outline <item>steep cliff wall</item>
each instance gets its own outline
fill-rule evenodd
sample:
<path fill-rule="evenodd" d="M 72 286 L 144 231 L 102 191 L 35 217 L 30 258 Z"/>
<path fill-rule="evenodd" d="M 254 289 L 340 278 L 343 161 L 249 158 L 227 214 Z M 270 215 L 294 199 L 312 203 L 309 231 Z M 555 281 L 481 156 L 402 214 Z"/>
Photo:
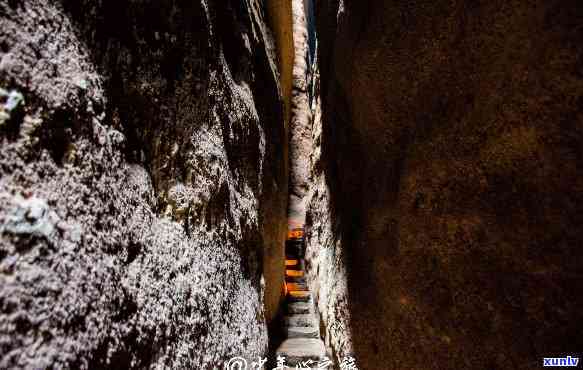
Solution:
<path fill-rule="evenodd" d="M 582 98 L 583 94 L 582 33 L 583 9 L 577 1 L 404 2 L 374 1 L 320 1 L 317 10 L 322 81 L 322 132 L 315 136 L 317 151 L 312 164 L 312 197 L 308 213 L 311 286 L 318 289 L 319 308 L 326 325 L 326 340 L 336 354 L 353 353 L 362 369 L 530 369 L 540 366 L 542 357 L 580 353 L 582 346 L 583 298 L 577 293 L 583 286 L 583 230 L 580 225 L 583 213 L 583 164 Z"/>
<path fill-rule="evenodd" d="M 0 1 L 0 368 L 212 368 L 231 356 L 257 357 L 265 354 L 267 342 L 263 296 L 279 298 L 282 282 L 263 279 L 263 259 L 276 248 L 275 259 L 282 255 L 287 189 L 284 154 L 287 143 L 274 45 L 265 23 L 264 8 L 256 1 L 216 1 L 172 2 L 156 1 L 18 1 Z"/>
<path fill-rule="evenodd" d="M 292 5 L 290 0 L 266 0 L 268 22 L 273 32 L 276 43 L 277 57 L 279 69 L 279 79 L 284 109 L 284 142 L 279 144 L 284 160 L 285 183 L 278 184 L 279 188 L 288 187 L 289 174 L 289 131 L 291 112 L 291 97 L 294 54 Z M 266 281 L 283 284 L 284 278 L 284 272 L 282 268 L 282 262 L 284 258 L 284 249 L 281 240 L 286 239 L 288 223 L 284 225 L 280 224 L 277 228 L 269 228 L 277 232 L 273 240 L 280 244 L 275 244 L 266 250 L 264 257 L 264 273 Z M 265 298 L 266 316 L 268 321 L 272 321 L 278 312 L 282 299 L 282 289 L 274 289 L 267 290 Z M 281 214 L 277 213 L 273 219 L 281 220 Z M 287 198 L 284 205 L 287 207 Z"/>
<path fill-rule="evenodd" d="M 293 69 L 293 76 L 291 106 L 290 145 L 290 184 L 289 189 L 290 193 L 288 217 L 290 228 L 301 227 L 305 224 L 305 209 L 308 192 L 309 162 L 311 143 L 311 128 L 313 116 L 310 101 L 309 91 L 311 86 L 313 61 L 310 57 L 310 45 L 309 41 L 310 35 L 308 24 L 312 0 L 292 0 L 293 18 L 293 31 L 295 51 Z"/>
<path fill-rule="evenodd" d="M 289 121 L 291 108 L 291 98 L 293 71 L 295 48 L 293 34 L 293 20 L 292 1 L 288 0 L 272 0 L 266 2 L 267 9 L 269 16 L 269 24 L 273 31 L 277 47 L 280 77 L 280 84 L 282 91 L 282 95 L 284 102 L 285 117 Z M 289 122 L 285 123 L 289 126 Z"/>

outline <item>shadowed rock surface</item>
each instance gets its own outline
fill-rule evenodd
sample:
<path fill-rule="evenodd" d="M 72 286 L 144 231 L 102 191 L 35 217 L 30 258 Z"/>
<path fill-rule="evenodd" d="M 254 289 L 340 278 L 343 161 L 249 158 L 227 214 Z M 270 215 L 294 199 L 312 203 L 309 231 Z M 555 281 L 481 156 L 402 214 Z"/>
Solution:
<path fill-rule="evenodd" d="M 278 183 L 278 190 L 289 185 L 289 131 L 291 115 L 291 97 L 293 73 L 294 53 L 293 30 L 293 16 L 291 2 L 284 0 L 271 0 L 264 3 L 267 8 L 267 21 L 273 31 L 276 44 L 277 57 L 279 68 L 279 80 L 283 103 L 284 134 L 282 139 L 276 143 L 280 147 L 275 147 L 275 151 L 283 158 L 283 182 Z M 271 288 L 266 291 L 265 303 L 267 320 L 272 323 L 271 330 L 277 325 L 275 317 L 279 312 L 283 296 L 281 289 L 281 283 L 284 279 L 284 273 L 281 262 L 284 258 L 284 249 L 280 244 L 287 232 L 287 225 L 283 226 L 281 222 L 281 209 L 278 209 L 278 213 L 272 216 L 279 224 L 274 228 L 269 227 L 265 230 L 272 230 L 275 234 L 270 238 L 274 244 L 264 249 L 263 265 L 265 278 L 268 285 L 271 284 Z M 279 194 L 278 202 L 284 202 L 286 208 L 288 202 L 287 195 Z"/>
<path fill-rule="evenodd" d="M 582 356 L 583 343 L 583 228 L 583 7 L 579 0 L 477 1 L 223 0 L 172 1 L 150 0 L 10 0 L 0 2 L 0 368 L 46 369 L 141 368 L 211 369 L 236 355 L 255 361 L 268 354 L 268 323 L 274 334 L 278 326 L 287 340 L 279 353 L 290 355 L 295 362 L 332 355 L 335 365 L 350 354 L 362 369 L 538 369 L 544 356 Z M 287 225 L 302 226 L 306 204 L 307 252 L 297 271 L 284 271 L 284 241 Z M 274 320 L 281 305 L 284 280 L 288 299 L 281 320 Z M 317 58 L 313 16 L 315 5 L 318 40 Z"/>
<path fill-rule="evenodd" d="M 287 144 L 275 46 L 265 22 L 262 2 L 214 1 L 30 1 L 0 2 L 0 308 L 0 368 L 210 368 L 235 355 L 256 360 L 267 353 L 266 317 L 272 317 L 282 294 L 283 244 L 286 228 L 287 177 L 284 158 Z M 268 279 L 262 279 L 263 263 L 280 262 Z"/>
<path fill-rule="evenodd" d="M 308 274 L 326 330 L 326 343 L 338 357 L 353 352 L 361 369 L 532 369 L 540 366 L 543 357 L 579 354 L 583 346 L 583 299 L 579 293 L 583 286 L 583 230 L 580 226 L 583 213 L 583 115 L 583 35 L 581 31 L 583 8 L 578 1 L 480 1 L 464 2 L 442 1 L 320 1 L 317 6 L 322 94 L 322 130 L 315 124 L 311 187 L 314 193 L 308 208 Z"/>

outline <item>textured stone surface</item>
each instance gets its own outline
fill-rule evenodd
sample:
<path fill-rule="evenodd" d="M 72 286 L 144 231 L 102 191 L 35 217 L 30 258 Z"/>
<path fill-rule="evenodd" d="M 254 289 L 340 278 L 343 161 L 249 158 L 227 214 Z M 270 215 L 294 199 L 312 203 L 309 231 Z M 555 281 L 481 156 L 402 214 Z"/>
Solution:
<path fill-rule="evenodd" d="M 310 164 L 309 159 L 311 146 L 310 142 L 311 138 L 312 112 L 310 105 L 310 91 L 313 75 L 313 66 L 314 60 L 311 53 L 309 40 L 311 31 L 309 24 L 312 20 L 311 15 L 312 0 L 292 0 L 293 20 L 293 34 L 295 48 L 291 105 L 290 142 L 289 160 L 290 164 L 290 182 L 289 186 L 290 192 L 288 217 L 290 228 L 303 227 L 305 220 L 306 204 Z"/>
<path fill-rule="evenodd" d="M 310 293 L 305 291 L 294 291 L 289 294 L 288 293 L 287 299 L 288 305 L 289 303 L 300 302 L 312 302 L 312 297 Z"/>
<path fill-rule="evenodd" d="M 297 327 L 291 326 L 284 329 L 285 330 L 284 335 L 288 338 L 315 338 L 320 339 L 320 333 L 318 327 L 307 327 L 309 326 L 301 327 Z"/>
<path fill-rule="evenodd" d="M 279 147 L 275 149 L 283 156 L 283 175 L 277 185 L 279 190 L 284 187 L 288 188 L 289 170 L 289 131 L 291 111 L 291 96 L 294 55 L 292 7 L 290 0 L 271 0 L 263 2 L 267 8 L 267 20 L 273 31 L 276 43 L 277 57 L 279 68 L 279 80 L 283 103 L 284 129 L 284 134 L 282 141 L 278 141 Z M 274 233 L 270 247 L 266 248 L 263 261 L 264 273 L 267 283 L 274 285 L 266 290 L 265 301 L 267 319 L 276 325 L 274 320 L 282 301 L 281 282 L 285 279 L 281 263 L 284 258 L 284 250 L 281 246 L 281 240 L 287 235 L 287 223 L 284 227 L 280 224 L 277 228 L 269 227 L 265 230 L 273 229 Z M 283 198 L 285 194 L 279 194 L 278 202 L 284 202 L 287 208 L 287 199 Z M 281 213 L 273 214 L 273 220 L 279 220 Z M 278 284 L 279 288 L 274 287 Z"/>
<path fill-rule="evenodd" d="M 311 304 L 301 302 L 297 302 L 297 303 L 288 304 L 287 307 L 287 312 L 290 313 L 296 313 L 301 314 L 310 313 L 311 308 Z"/>
<path fill-rule="evenodd" d="M 277 46 L 278 62 L 279 60 L 280 83 L 284 105 L 284 115 L 286 119 L 286 125 L 289 129 L 289 121 L 291 113 L 291 100 L 293 72 L 295 49 L 293 34 L 293 19 L 292 2 L 288 0 L 271 0 L 266 2 L 269 17 L 268 22 L 273 30 L 275 39 Z"/>
<path fill-rule="evenodd" d="M 282 279 L 263 279 L 263 264 L 276 259 L 280 263 L 271 276 L 282 276 L 287 188 L 284 154 L 287 143 L 274 47 L 259 2 L 217 1 L 172 2 L 154 1 L 38 1 L 0 1 L 0 361 L 0 368 L 211 368 L 234 355 L 255 359 L 266 353 L 267 337 L 264 307 L 264 295 L 274 311 L 282 291 Z"/>
<path fill-rule="evenodd" d="M 284 327 L 318 327 L 318 324 L 316 316 L 310 313 L 306 314 L 295 314 L 284 317 Z"/>
<path fill-rule="evenodd" d="M 580 353 L 583 343 L 583 297 L 578 293 L 583 286 L 583 229 L 579 226 L 583 215 L 582 122 L 583 71 L 581 62 L 583 9 L 578 1 L 492 1 L 488 2 L 418 1 L 322 1 L 317 4 L 321 72 L 322 132 L 315 128 L 311 186 L 313 193 L 308 210 L 308 276 L 326 331 L 325 341 L 337 356 L 353 352 L 361 369 L 507 369 L 539 368 L 542 356 Z"/>
<path fill-rule="evenodd" d="M 293 365 L 299 364 L 308 360 L 318 361 L 324 359 L 326 354 L 325 348 L 323 343 L 320 339 L 306 338 L 292 338 L 284 341 L 277 351 L 277 355 L 285 357 L 286 361 L 286 364 Z"/>
<path fill-rule="evenodd" d="M 288 282 L 287 296 L 288 300 L 286 310 L 288 315 L 284 317 L 282 323 L 284 331 L 283 333 L 284 339 L 275 352 L 278 361 L 283 357 L 286 364 L 291 366 L 298 365 L 297 368 L 308 368 L 319 365 L 315 361 L 323 359 L 326 354 L 324 343 L 320 338 L 320 325 L 318 317 L 315 313 L 314 307 L 314 303 L 309 292 L 303 289 L 299 290 L 292 288 Z M 302 302 L 297 299 L 300 296 L 304 296 L 309 299 Z"/>

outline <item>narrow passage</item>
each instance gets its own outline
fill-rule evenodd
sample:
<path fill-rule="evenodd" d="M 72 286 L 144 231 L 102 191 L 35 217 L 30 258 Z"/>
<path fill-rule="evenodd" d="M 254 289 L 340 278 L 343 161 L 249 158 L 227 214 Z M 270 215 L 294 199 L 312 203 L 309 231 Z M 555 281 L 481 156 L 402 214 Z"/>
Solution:
<path fill-rule="evenodd" d="M 324 343 L 320 338 L 319 319 L 315 311 L 314 301 L 306 280 L 304 267 L 305 245 L 303 228 L 296 228 L 289 232 L 285 248 L 286 262 L 285 280 L 286 292 L 284 326 L 283 331 L 285 339 L 275 353 L 280 365 L 285 358 L 285 365 L 304 368 L 315 368 L 326 361 L 326 351 Z"/>

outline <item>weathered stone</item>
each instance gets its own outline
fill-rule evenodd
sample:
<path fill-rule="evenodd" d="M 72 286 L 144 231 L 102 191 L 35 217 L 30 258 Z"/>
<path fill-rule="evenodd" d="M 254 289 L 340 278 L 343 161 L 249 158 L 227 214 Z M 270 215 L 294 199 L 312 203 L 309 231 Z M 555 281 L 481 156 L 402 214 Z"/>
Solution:
<path fill-rule="evenodd" d="M 286 305 L 286 309 L 289 314 L 303 314 L 312 313 L 312 305 L 308 303 L 304 302 L 298 302 L 294 303 L 289 303 Z"/>
<path fill-rule="evenodd" d="M 21 107 L 24 102 L 24 97 L 20 92 L 16 91 L 8 91 L 4 89 L 0 88 L 0 127 L 1 127 L 12 118 L 12 114 L 17 108 Z"/>
<path fill-rule="evenodd" d="M 321 68 L 322 128 L 313 128 L 312 195 L 307 218 L 308 230 L 307 274 L 326 330 L 325 341 L 339 358 L 353 352 L 361 369 L 529 368 L 540 366 L 541 358 L 551 353 L 578 353 L 583 346 L 580 329 L 583 324 L 583 297 L 573 293 L 583 287 L 583 230 L 580 226 L 583 212 L 582 129 L 581 121 L 583 88 L 581 24 L 583 9 L 577 1 L 498 1 L 482 2 L 370 1 L 318 1 L 319 61 Z"/>
<path fill-rule="evenodd" d="M 307 283 L 306 278 L 305 276 L 286 276 L 285 280 L 289 283 L 296 283 L 305 284 Z"/>
<path fill-rule="evenodd" d="M 0 121 L 0 136 L 0 368 L 42 369 L 51 368 L 193 368 L 222 368 L 222 362 L 234 356 L 257 359 L 267 354 L 266 322 L 274 316 L 283 293 L 283 243 L 286 231 L 287 173 L 285 162 L 287 139 L 275 46 L 264 18 L 264 2 L 213 1 L 173 2 L 147 1 L 34 0 L 0 1 Z"/>
<path fill-rule="evenodd" d="M 310 33 L 310 29 L 308 22 L 312 21 L 312 0 L 292 0 L 293 20 L 293 27 L 295 51 L 293 71 L 292 101 L 292 112 L 290 128 L 290 190 L 288 218 L 290 228 L 303 227 L 305 222 L 306 202 L 308 190 L 308 182 L 310 166 L 310 162 L 312 111 L 310 107 L 310 101 L 309 92 L 312 79 L 312 69 L 314 61 L 312 49 L 316 46 L 310 44 L 309 39 L 315 35 Z"/>
<path fill-rule="evenodd" d="M 309 360 L 318 361 L 324 359 L 326 355 L 324 344 L 320 339 L 304 338 L 292 338 L 284 341 L 277 351 L 276 356 L 283 356 L 286 360 L 286 364 L 291 365 L 296 365 L 303 361 Z"/>
<path fill-rule="evenodd" d="M 286 282 L 287 290 L 290 291 L 307 291 L 309 290 L 307 285 L 306 283 L 288 282 L 287 284 Z"/>
<path fill-rule="evenodd" d="M 0 233 L 22 236 L 34 236 L 44 238 L 48 240 L 51 239 L 56 231 L 56 226 L 59 221 L 58 215 L 54 212 L 50 210 L 45 200 L 34 197 L 26 199 L 18 195 L 13 197 L 5 193 L 0 195 L 0 199 L 6 204 L 10 204 L 6 215 L 0 219 Z"/>
<path fill-rule="evenodd" d="M 298 302 L 312 302 L 312 298 L 310 292 L 302 291 L 293 291 L 288 293 L 287 299 L 288 305 L 289 303 Z"/>
<path fill-rule="evenodd" d="M 320 335 L 319 328 L 312 326 L 305 326 L 297 327 L 292 326 L 284 328 L 286 338 L 315 338 L 320 339 Z"/>
<path fill-rule="evenodd" d="M 318 327 L 318 322 L 316 316 L 313 314 L 292 314 L 284 317 L 284 327 Z"/>

